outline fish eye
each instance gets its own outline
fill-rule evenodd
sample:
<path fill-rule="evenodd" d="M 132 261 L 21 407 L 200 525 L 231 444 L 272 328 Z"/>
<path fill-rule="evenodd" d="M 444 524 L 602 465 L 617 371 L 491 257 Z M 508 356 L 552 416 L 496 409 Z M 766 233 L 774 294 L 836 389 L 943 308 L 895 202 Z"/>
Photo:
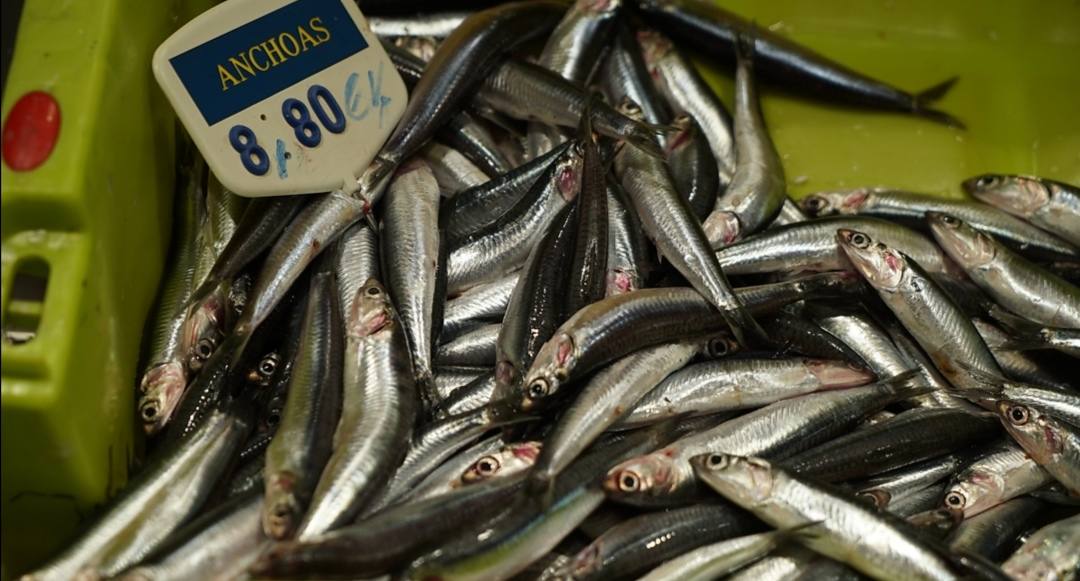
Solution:
<path fill-rule="evenodd" d="M 265 376 L 270 376 L 275 372 L 278 364 L 277 356 L 272 354 L 264 358 L 259 364 L 259 372 Z"/>
<path fill-rule="evenodd" d="M 381 291 L 378 287 L 372 286 L 367 288 L 366 293 L 369 297 L 370 296 L 374 297 L 379 295 Z"/>
<path fill-rule="evenodd" d="M 975 183 L 978 188 L 983 188 L 983 189 L 992 187 L 997 184 L 999 180 L 996 176 L 985 175 L 978 178 Z"/>
<path fill-rule="evenodd" d="M 957 491 L 951 491 L 946 495 L 945 500 L 946 506 L 952 509 L 962 509 L 966 503 L 966 497 L 961 493 Z"/>
<path fill-rule="evenodd" d="M 707 347 L 709 354 L 713 357 L 721 357 L 729 354 L 731 350 L 730 350 L 729 345 L 726 339 L 721 337 L 722 338 L 715 338 L 710 341 Z"/>
<path fill-rule="evenodd" d="M 1014 425 L 1024 425 L 1030 420 L 1030 414 L 1026 407 L 1022 406 L 1011 406 L 1007 411 L 1007 416 L 1010 422 Z"/>
<path fill-rule="evenodd" d="M 274 427 L 279 423 L 280 419 L 280 415 L 276 412 L 272 412 L 267 418 L 267 423 L 270 427 Z"/>
<path fill-rule="evenodd" d="M 709 468 L 722 468 L 727 465 L 726 457 L 720 454 L 711 454 L 707 459 L 706 463 Z"/>
<path fill-rule="evenodd" d="M 639 476 L 632 472 L 628 471 L 624 471 L 620 476 L 618 482 L 619 489 L 624 492 L 633 492 L 637 491 L 640 485 L 640 480 Z"/>
<path fill-rule="evenodd" d="M 527 397 L 532 400 L 538 400 L 548 395 L 549 391 L 549 386 L 546 380 L 542 378 L 537 378 L 527 387 Z"/>
<path fill-rule="evenodd" d="M 195 355 L 200 361 L 204 361 L 212 355 L 215 347 L 215 342 L 209 338 L 203 338 L 198 341 L 195 348 Z"/>
<path fill-rule="evenodd" d="M 823 198 L 816 196 L 812 196 L 805 199 L 803 203 L 804 207 L 809 211 L 814 212 L 821 210 L 825 205 L 825 201 Z"/>
<path fill-rule="evenodd" d="M 948 215 L 944 215 L 941 217 L 941 221 L 946 224 L 952 226 L 958 225 L 959 221 L 955 217 Z"/>
<path fill-rule="evenodd" d="M 870 241 L 869 237 L 862 233 L 856 232 L 850 238 L 850 242 L 855 246 L 859 248 L 865 248 L 869 245 Z"/>
<path fill-rule="evenodd" d="M 157 418 L 158 412 L 158 408 L 154 402 L 150 402 L 142 407 L 141 412 L 142 417 L 146 421 L 153 421 Z"/>
<path fill-rule="evenodd" d="M 494 456 L 487 456 L 480 459 L 476 462 L 476 469 L 479 474 L 483 476 L 490 476 L 496 473 L 500 468 L 500 463 Z"/>

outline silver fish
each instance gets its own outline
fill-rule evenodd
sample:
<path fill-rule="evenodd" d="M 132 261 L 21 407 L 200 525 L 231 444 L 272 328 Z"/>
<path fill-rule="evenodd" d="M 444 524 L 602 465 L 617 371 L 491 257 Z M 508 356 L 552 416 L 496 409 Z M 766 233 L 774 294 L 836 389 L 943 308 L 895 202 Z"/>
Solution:
<path fill-rule="evenodd" d="M 353 308 L 353 302 L 357 296 L 357 292 L 367 280 L 380 277 L 380 260 L 378 235 L 367 223 L 357 223 L 348 229 L 336 243 L 334 260 L 338 286 L 339 304 L 341 311 L 341 320 L 346 321 Z"/>
<path fill-rule="evenodd" d="M 642 288 L 645 280 L 652 268 L 649 244 L 645 237 L 638 218 L 620 185 L 609 178 L 607 192 L 608 223 L 609 227 L 608 240 L 607 277 L 606 296 L 621 294 Z"/>
<path fill-rule="evenodd" d="M 421 150 L 422 157 L 427 164 L 444 196 L 451 197 L 459 192 L 485 183 L 489 180 L 489 176 L 474 164 L 460 152 L 440 143 L 432 141 Z"/>
<path fill-rule="evenodd" d="M 485 367 L 437 367 L 435 370 L 435 385 L 440 401 L 444 400 L 452 393 L 459 388 L 466 385 L 475 379 L 482 376 L 490 374 L 490 369 Z"/>
<path fill-rule="evenodd" d="M 1029 456 L 1074 495 L 1080 494 L 1080 429 L 1061 421 L 1032 407 L 1001 399 L 996 405 L 1000 420 L 1014 440 L 1026 451 Z"/>
<path fill-rule="evenodd" d="M 501 435 L 495 434 L 463 450 L 445 462 L 421 481 L 401 498 L 404 503 L 413 502 L 447 493 L 461 487 L 460 475 L 478 459 L 498 452 L 504 446 Z"/>
<path fill-rule="evenodd" d="M 447 302 L 443 315 L 443 322 L 439 341 L 445 343 L 456 338 L 463 332 L 483 324 L 501 320 L 509 302 L 511 294 L 517 283 L 520 272 L 515 272 L 494 281 L 473 287 Z"/>
<path fill-rule="evenodd" d="M 453 366 L 494 366 L 496 361 L 496 344 L 502 327 L 502 323 L 493 323 L 477 327 L 460 335 L 453 340 L 438 346 L 434 356 L 435 362 L 440 365 Z"/>
<path fill-rule="evenodd" d="M 995 506 L 1038 489 L 1052 481 L 1051 476 L 1022 449 L 1010 443 L 992 450 L 966 467 L 953 478 L 944 497 L 944 507 L 960 513 L 965 519 L 981 513 Z"/>
<path fill-rule="evenodd" d="M 949 565 L 935 550 L 907 532 L 891 519 L 858 502 L 803 481 L 761 459 L 714 453 L 696 456 L 692 462 L 701 479 L 723 496 L 750 511 L 774 527 L 788 528 L 817 523 L 812 530 L 817 534 L 797 537 L 803 544 L 817 552 L 848 564 L 863 573 L 878 579 L 891 579 L 901 570 L 905 579 L 953 580 L 958 578 Z"/>
<path fill-rule="evenodd" d="M 962 184 L 965 191 L 978 199 L 1024 219 L 1080 247 L 1080 191 L 1074 186 L 1055 181 L 1032 176 L 985 174 L 965 180 Z"/>
<path fill-rule="evenodd" d="M 635 31 L 624 21 L 619 24 L 611 47 L 602 67 L 599 77 L 608 102 L 617 103 L 627 100 L 637 103 L 641 107 L 644 121 L 654 125 L 663 125 L 671 121 L 672 113 L 668 105 L 655 86 L 642 56 Z"/>
<path fill-rule="evenodd" d="M 1029 536 L 1022 546 L 1002 564 L 1002 570 L 1012 578 L 1021 581 L 1056 579 L 1066 580 L 1075 577 L 1080 564 L 1080 515 L 1075 515 L 1042 527 Z"/>
<path fill-rule="evenodd" d="M 878 509 L 888 509 L 893 501 L 900 501 L 945 479 L 962 467 L 968 459 L 968 454 L 954 453 L 937 458 L 930 459 L 913 465 L 895 469 L 859 483 L 856 489 L 856 494 L 870 499 Z"/>
<path fill-rule="evenodd" d="M 773 531 L 739 537 L 700 547 L 667 562 L 639 578 L 639 581 L 665 581 L 671 579 L 677 579 L 689 581 L 707 581 L 730 573 L 763 557 L 781 544 L 787 537 L 787 531 Z"/>
<path fill-rule="evenodd" d="M 412 16 L 389 16 L 375 15 L 367 17 L 368 28 L 376 35 L 382 37 L 413 36 L 428 36 L 438 38 L 443 38 L 450 35 L 470 13 L 462 11 L 450 11 L 446 12 L 428 13 Z"/>
<path fill-rule="evenodd" d="M 317 535 L 348 522 L 367 505 L 388 481 L 402 456 L 416 417 L 419 402 L 405 336 L 386 291 L 376 279 L 370 279 L 359 291 L 346 326 L 346 348 L 343 383 L 343 413 L 333 438 L 334 451 L 322 472 L 307 513 L 296 535 L 301 539 Z"/>

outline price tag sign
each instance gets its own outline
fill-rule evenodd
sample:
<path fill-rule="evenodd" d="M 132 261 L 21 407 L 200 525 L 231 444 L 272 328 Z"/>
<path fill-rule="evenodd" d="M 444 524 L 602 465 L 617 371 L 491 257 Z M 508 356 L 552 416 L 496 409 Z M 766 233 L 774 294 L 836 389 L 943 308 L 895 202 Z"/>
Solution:
<path fill-rule="evenodd" d="M 405 85 L 353 0 L 228 0 L 192 20 L 166 40 L 156 51 L 153 61 L 154 76 L 215 175 L 231 192 L 250 197 L 322 192 L 345 187 L 371 162 L 403 114 L 407 99 Z"/>

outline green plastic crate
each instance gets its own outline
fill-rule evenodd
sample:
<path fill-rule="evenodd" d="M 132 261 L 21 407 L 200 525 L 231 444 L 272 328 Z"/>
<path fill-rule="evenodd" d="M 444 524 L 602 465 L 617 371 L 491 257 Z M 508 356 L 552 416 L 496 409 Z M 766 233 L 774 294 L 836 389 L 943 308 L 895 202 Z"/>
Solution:
<path fill-rule="evenodd" d="M 13 317 L 39 321 L 37 339 L 22 345 L 3 344 L 2 427 L 2 534 L 4 571 L 18 574 L 71 538 L 79 521 L 123 483 L 134 451 L 132 402 L 142 326 L 154 296 L 168 242 L 174 121 L 150 74 L 151 52 L 167 33 L 194 14 L 188 3 L 121 0 L 75 3 L 28 0 L 3 101 L 4 118 L 15 100 L 29 90 L 44 90 L 56 96 L 62 111 L 60 141 L 48 161 L 36 170 L 19 174 L 3 167 L 2 229 L 4 325 Z M 722 5 L 862 71 L 914 92 L 956 74 L 961 80 L 940 106 L 967 122 L 966 132 L 899 115 L 857 111 L 765 92 L 764 113 L 785 163 L 790 189 L 798 196 L 814 190 L 881 184 L 958 197 L 960 179 L 985 171 L 1030 173 L 1080 183 L 1080 83 L 1075 56 L 1080 53 L 1080 4 L 1073 0 L 954 0 L 945 4 L 928 0 L 727 0 Z M 48 266 L 48 289 L 41 305 L 9 300 L 16 269 L 41 270 Z M 707 71 L 726 103 L 732 102 L 730 74 Z"/>

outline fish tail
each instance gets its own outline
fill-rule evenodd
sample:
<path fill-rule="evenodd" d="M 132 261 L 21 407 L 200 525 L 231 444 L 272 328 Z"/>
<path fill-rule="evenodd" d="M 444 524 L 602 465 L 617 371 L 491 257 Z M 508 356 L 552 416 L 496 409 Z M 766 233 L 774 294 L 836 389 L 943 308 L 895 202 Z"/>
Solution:
<path fill-rule="evenodd" d="M 966 125 L 954 116 L 930 106 L 945 96 L 958 80 L 958 76 L 954 76 L 914 95 L 913 110 L 917 115 L 960 129 L 966 129 Z"/>
<path fill-rule="evenodd" d="M 877 384 L 887 392 L 893 395 L 895 400 L 900 400 L 907 399 L 932 392 L 934 388 L 921 381 L 921 376 L 916 369 L 910 369 L 903 372 L 881 380 Z"/>
<path fill-rule="evenodd" d="M 739 344 L 745 347 L 752 345 L 765 345 L 769 343 L 768 335 L 755 319 L 747 308 L 741 306 L 733 308 L 722 310 L 724 318 Z"/>
<path fill-rule="evenodd" d="M 664 159 L 664 152 L 658 143 L 653 133 L 662 134 L 662 130 L 655 129 L 654 127 L 643 123 L 638 123 L 629 136 L 624 139 L 633 146 L 650 156 L 659 159 Z"/>
<path fill-rule="evenodd" d="M 756 51 L 757 27 L 757 23 L 751 23 L 743 29 L 736 31 L 735 47 L 736 59 L 740 66 L 744 66 L 749 69 L 752 69 Z"/>

